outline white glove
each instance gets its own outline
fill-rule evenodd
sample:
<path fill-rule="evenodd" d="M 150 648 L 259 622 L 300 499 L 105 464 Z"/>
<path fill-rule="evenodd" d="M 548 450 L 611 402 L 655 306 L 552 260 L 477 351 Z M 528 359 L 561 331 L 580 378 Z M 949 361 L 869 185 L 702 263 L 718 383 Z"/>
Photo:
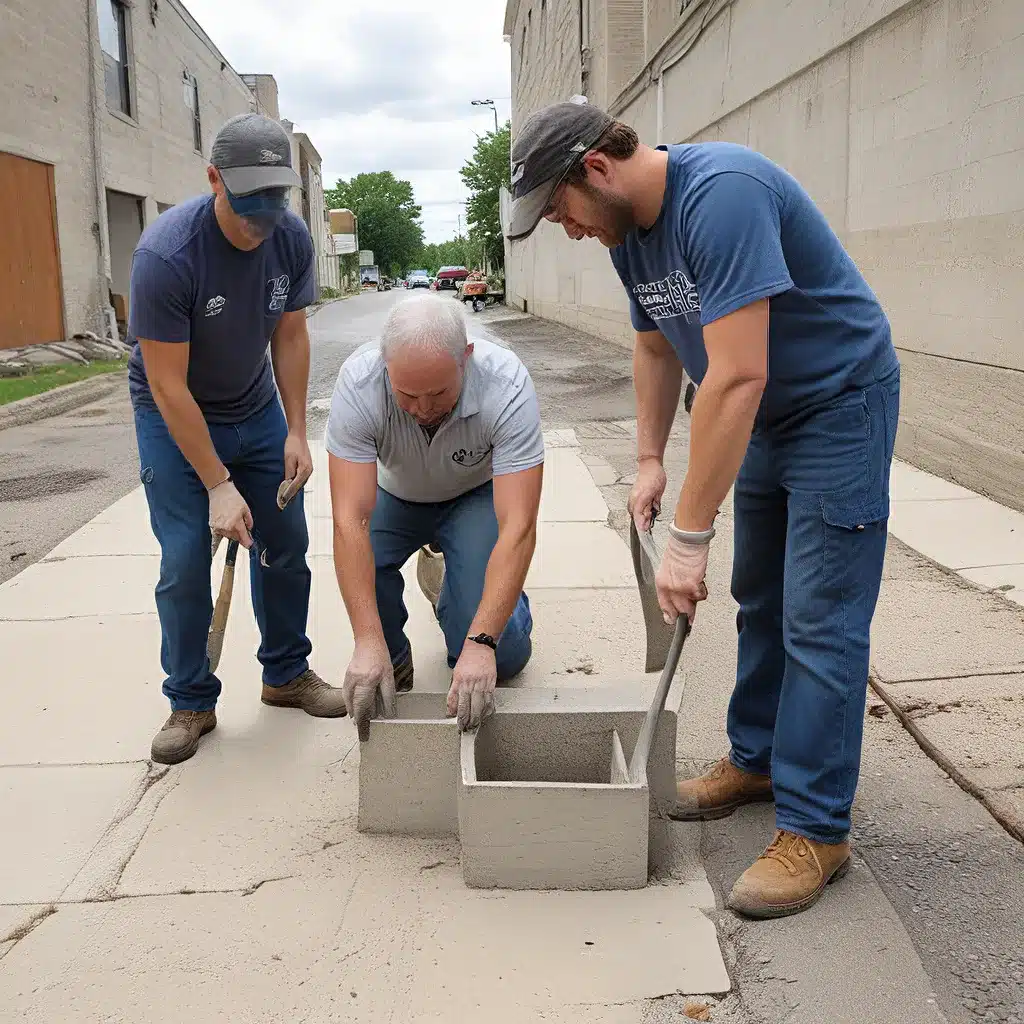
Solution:
<path fill-rule="evenodd" d="M 497 680 L 496 659 L 495 652 L 485 645 L 467 640 L 453 672 L 453 677 L 447 700 L 448 715 L 456 714 L 460 731 L 477 728 L 482 721 L 494 712 L 494 692 Z"/>
<path fill-rule="evenodd" d="M 343 684 L 343 694 L 348 716 L 356 725 L 360 743 L 369 739 L 369 721 L 376 717 L 396 717 L 397 705 L 393 668 L 386 644 L 364 644 L 357 646 L 346 672 Z"/>
<path fill-rule="evenodd" d="M 247 549 L 253 544 L 250 532 L 253 526 L 253 518 L 247 505 L 230 478 L 209 490 L 209 521 L 215 551 L 222 537 L 236 540 Z"/>
<path fill-rule="evenodd" d="M 704 581 L 707 569 L 710 541 L 699 545 L 689 544 L 670 535 L 655 578 L 658 600 L 667 624 L 673 624 L 681 613 L 687 615 L 692 625 L 695 617 L 696 604 L 707 598 L 708 592 Z"/>

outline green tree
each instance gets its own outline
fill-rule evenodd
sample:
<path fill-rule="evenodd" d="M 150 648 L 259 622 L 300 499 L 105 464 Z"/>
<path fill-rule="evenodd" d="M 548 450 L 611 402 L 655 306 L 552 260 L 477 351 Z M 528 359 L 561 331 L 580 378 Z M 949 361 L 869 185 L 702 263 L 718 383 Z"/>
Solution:
<path fill-rule="evenodd" d="M 470 223 L 470 240 L 476 243 L 476 252 L 484 251 L 493 266 L 504 267 L 504 245 L 500 222 L 500 190 L 502 186 L 510 188 L 510 162 L 511 128 L 509 121 L 497 132 L 489 132 L 480 138 L 475 147 L 473 157 L 462 167 L 460 174 L 471 195 L 467 205 L 467 218 Z"/>
<path fill-rule="evenodd" d="M 359 248 L 372 250 L 377 264 L 386 274 L 397 275 L 409 270 L 423 245 L 423 233 L 420 221 L 421 209 L 415 202 L 411 183 L 395 177 L 391 171 L 360 173 L 348 181 L 339 180 L 334 188 L 324 191 L 328 208 L 349 208 L 358 216 Z"/>
<path fill-rule="evenodd" d="M 452 239 L 439 243 L 430 243 L 423 246 L 419 258 L 419 266 L 435 275 L 442 266 L 464 266 L 473 269 L 474 260 L 471 254 L 473 247 L 469 240 L 462 236 L 458 236 Z M 479 263 L 479 252 L 475 261 Z"/>

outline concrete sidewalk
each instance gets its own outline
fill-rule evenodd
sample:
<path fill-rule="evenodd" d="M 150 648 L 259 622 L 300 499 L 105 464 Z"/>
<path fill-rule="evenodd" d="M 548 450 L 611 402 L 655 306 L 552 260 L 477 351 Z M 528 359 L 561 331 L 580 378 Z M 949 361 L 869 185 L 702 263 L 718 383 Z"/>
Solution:
<path fill-rule="evenodd" d="M 639 892 L 581 893 L 482 892 L 464 888 L 453 842 L 359 835 L 355 827 L 359 751 L 352 725 L 261 706 L 257 644 L 243 556 L 219 674 L 224 684 L 218 727 L 191 761 L 171 769 L 148 763 L 149 741 L 168 711 L 159 689 L 159 630 L 152 597 L 159 561 L 140 488 L 117 503 L 0 589 L 0 639 L 10 684 L 0 734 L 0 820 L 14 824 L 0 850 L 0 1021 L 177 1021 L 185 1020 L 436 1022 L 486 1015 L 492 1021 L 631 1024 L 671 1008 L 648 1002 L 681 993 L 723 993 L 731 987 L 708 912 L 715 900 L 696 852 L 697 827 L 675 826 L 675 856 L 666 874 Z M 536 620 L 535 657 L 517 685 L 590 685 L 642 678 L 643 629 L 627 547 L 607 524 L 608 509 L 577 449 L 556 435 L 549 440 L 538 551 L 527 583 Z M 351 652 L 351 636 L 332 568 L 330 507 L 323 449 L 306 496 L 311 535 L 313 664 L 326 678 L 339 683 Z M 406 590 L 419 689 L 446 690 L 449 680 L 440 633 L 409 564 Z"/>

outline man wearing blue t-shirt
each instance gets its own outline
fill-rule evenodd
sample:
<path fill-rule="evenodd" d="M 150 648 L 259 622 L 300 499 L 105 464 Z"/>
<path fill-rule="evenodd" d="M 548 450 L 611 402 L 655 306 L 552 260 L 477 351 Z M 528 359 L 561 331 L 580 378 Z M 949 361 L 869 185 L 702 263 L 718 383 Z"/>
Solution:
<path fill-rule="evenodd" d="M 737 678 L 728 713 L 729 754 L 698 779 L 680 782 L 674 816 L 686 821 L 721 818 L 748 802 L 775 799 L 777 832 L 765 853 L 736 881 L 729 906 L 755 918 L 782 916 L 807 908 L 849 867 L 850 812 L 859 770 L 871 624 L 880 585 L 887 532 L 889 475 L 898 418 L 899 365 L 885 313 L 827 222 L 798 182 L 767 158 L 740 145 L 714 143 L 648 148 L 630 128 L 589 104 L 565 103 L 542 109 L 523 124 L 512 150 L 513 210 L 509 238 L 527 237 L 542 217 L 562 225 L 570 238 L 594 237 L 606 245 L 631 301 L 638 428 L 638 470 L 629 508 L 639 529 L 650 529 L 667 484 L 662 460 L 679 401 L 683 369 L 698 389 L 692 405 L 689 462 L 656 584 L 667 622 L 694 611 L 707 594 L 704 580 L 717 512 L 734 483 L 735 545 L 732 592 L 739 605 Z"/>
<path fill-rule="evenodd" d="M 141 469 L 153 529 L 162 553 L 156 600 L 162 632 L 161 658 L 172 714 L 152 742 L 152 760 L 170 764 L 192 757 L 203 736 L 216 726 L 215 706 L 222 686 L 211 670 L 206 647 L 211 618 L 211 539 L 231 538 L 249 549 L 252 599 L 262 641 L 257 655 L 263 667 L 262 702 L 273 706 L 299 708 L 316 717 L 337 717 L 346 714 L 342 690 L 328 686 L 307 664 L 312 647 L 305 633 L 310 587 L 302 489 L 313 468 L 306 438 L 306 401 L 310 354 L 304 308 L 316 299 L 314 253 L 304 222 L 288 210 L 289 189 L 301 183 L 291 164 L 290 142 L 280 123 L 251 113 L 228 120 L 214 140 L 208 176 L 213 194 L 184 202 L 162 215 L 143 233 L 132 262 L 128 335 L 134 346 L 128 366 Z"/>

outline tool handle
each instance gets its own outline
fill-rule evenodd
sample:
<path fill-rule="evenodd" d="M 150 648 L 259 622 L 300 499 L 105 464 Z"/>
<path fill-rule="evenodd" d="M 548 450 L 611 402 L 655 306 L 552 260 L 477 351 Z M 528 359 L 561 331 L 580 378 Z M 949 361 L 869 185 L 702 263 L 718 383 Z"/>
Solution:
<path fill-rule="evenodd" d="M 652 702 L 640 731 L 629 766 L 629 776 L 632 783 L 639 782 L 641 773 L 646 771 L 654 736 L 661 713 L 664 709 L 670 687 L 675 674 L 683 646 L 691 628 L 689 617 L 682 614 L 677 618 L 674 632 L 665 663 Z"/>
<path fill-rule="evenodd" d="M 233 593 L 234 577 L 239 541 L 231 539 L 226 552 L 224 571 L 209 631 L 207 649 L 211 672 L 215 671 L 219 662 Z"/>

